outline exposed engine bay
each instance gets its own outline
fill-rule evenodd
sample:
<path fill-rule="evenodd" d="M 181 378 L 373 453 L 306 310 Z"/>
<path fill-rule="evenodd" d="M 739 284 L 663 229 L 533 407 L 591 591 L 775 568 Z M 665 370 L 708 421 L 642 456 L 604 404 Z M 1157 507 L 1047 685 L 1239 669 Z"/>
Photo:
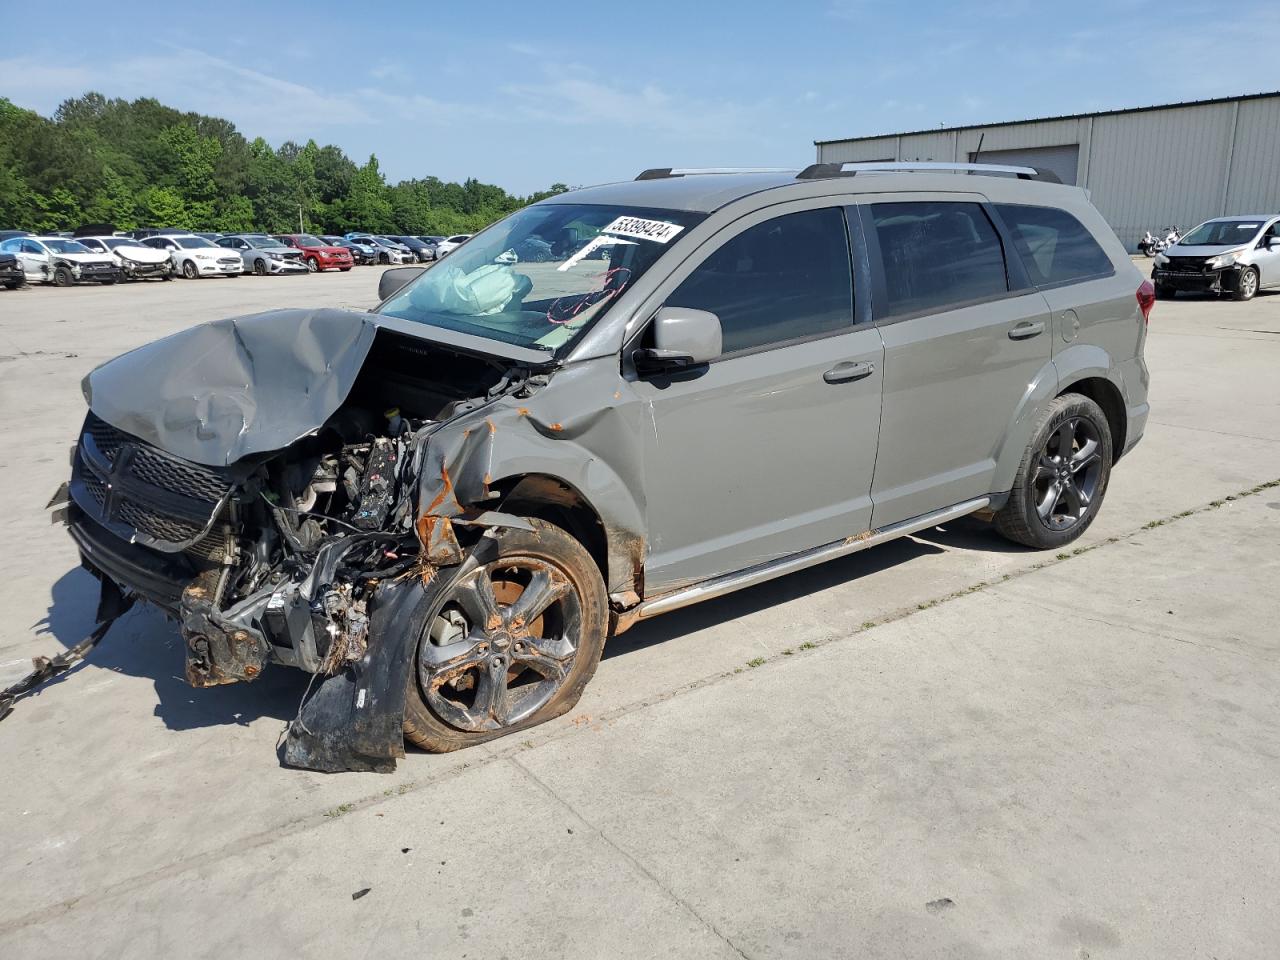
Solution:
<path fill-rule="evenodd" d="M 318 426 L 280 451 L 253 454 L 221 467 L 182 459 L 89 413 L 74 458 L 67 519 L 87 567 L 103 580 L 104 593 L 139 595 L 178 620 L 186 647 L 186 677 L 194 687 L 256 679 L 271 662 L 331 676 L 366 655 L 375 593 L 380 586 L 431 579 L 423 535 L 429 525 L 460 555 L 452 524 L 420 524 L 419 485 L 429 439 L 441 425 L 485 406 L 495 398 L 527 392 L 530 371 L 503 359 L 470 355 L 387 330 L 378 330 L 343 403 Z M 475 521 L 474 532 L 495 520 L 493 516 Z M 466 527 L 468 516 L 453 518 Z"/>

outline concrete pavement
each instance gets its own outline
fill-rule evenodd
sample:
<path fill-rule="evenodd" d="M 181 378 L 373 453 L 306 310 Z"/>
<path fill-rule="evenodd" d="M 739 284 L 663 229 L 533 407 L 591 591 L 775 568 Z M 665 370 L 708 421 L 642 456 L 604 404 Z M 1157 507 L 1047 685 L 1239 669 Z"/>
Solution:
<path fill-rule="evenodd" d="M 394 776 L 321 776 L 280 769 L 272 745 L 303 691 L 302 677 L 275 670 L 255 684 L 197 692 L 185 687 L 174 629 L 145 610 L 129 614 L 85 665 L 22 704 L 0 728 L 0 756 L 9 781 L 0 799 L 0 837 L 10 880 L 0 911 L 0 955 L 300 955 L 404 946 L 434 956 L 1267 956 L 1278 934 L 1270 905 L 1277 892 L 1276 583 L 1280 487 L 1225 500 L 1280 477 L 1280 295 L 1246 304 L 1182 301 L 1157 305 L 1147 354 L 1155 378 L 1148 438 L 1117 468 L 1103 513 L 1080 547 L 1061 558 L 1017 550 L 971 520 L 644 624 L 615 641 L 578 710 L 520 739 L 445 757 L 411 754 Z M 11 506 L 0 572 L 0 683 L 29 656 L 75 641 L 89 628 L 93 586 L 39 507 L 65 474 L 66 452 L 82 414 L 77 379 L 99 359 L 194 321 L 281 303 L 368 303 L 377 272 L 0 295 L 0 418 L 7 441 L 0 491 Z"/>

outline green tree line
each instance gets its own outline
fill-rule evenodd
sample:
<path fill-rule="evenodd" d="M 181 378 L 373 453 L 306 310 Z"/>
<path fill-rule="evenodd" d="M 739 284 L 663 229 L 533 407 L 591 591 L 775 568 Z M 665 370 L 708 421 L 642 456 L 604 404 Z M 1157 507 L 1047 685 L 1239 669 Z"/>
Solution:
<path fill-rule="evenodd" d="M 567 189 L 562 183 L 528 197 L 512 196 L 502 188 L 470 179 L 461 184 L 428 177 L 388 184 L 374 155 L 358 166 L 338 146 L 286 142 L 275 149 L 262 138 L 248 140 L 227 120 L 168 108 L 155 99 L 110 99 L 93 92 L 64 102 L 50 119 L 0 98 L 0 229 L 69 230 L 86 223 L 112 223 L 119 229 L 168 226 L 224 232 L 297 230 L 300 213 L 308 232 L 341 233 L 356 229 L 410 234 L 470 233 L 529 203 Z"/>

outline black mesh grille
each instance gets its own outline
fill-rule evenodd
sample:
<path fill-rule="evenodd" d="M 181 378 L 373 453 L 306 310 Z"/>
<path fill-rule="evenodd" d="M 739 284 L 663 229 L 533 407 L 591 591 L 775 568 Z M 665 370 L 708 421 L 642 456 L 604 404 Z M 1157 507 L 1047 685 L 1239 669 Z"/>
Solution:
<path fill-rule="evenodd" d="M 228 485 L 216 472 L 182 461 L 171 458 L 145 447 L 139 447 L 130 465 L 131 473 L 139 479 L 158 487 L 215 504 L 227 491 Z"/>
<path fill-rule="evenodd" d="M 100 506 L 105 502 L 105 487 L 91 472 L 86 471 L 84 475 L 84 481 L 86 488 L 94 499 Z"/>
<path fill-rule="evenodd" d="M 125 525 L 143 536 L 174 544 L 184 543 L 198 536 L 214 516 L 215 507 L 231 491 L 230 479 L 221 471 L 172 456 L 90 415 L 86 422 L 85 433 L 99 453 L 97 469 L 105 475 L 99 477 L 89 465 L 90 458 L 82 457 L 78 473 L 88 497 L 99 509 L 96 519 L 108 525 Z M 225 535 L 218 531 L 191 547 L 192 552 L 210 559 L 219 559 L 225 548 Z M 112 471 L 111 493 L 109 498 L 105 472 Z M 90 504 L 82 497 L 81 505 L 93 514 Z"/>
<path fill-rule="evenodd" d="M 1169 269 L 1186 272 L 1204 272 L 1206 268 L 1206 261 L 1204 258 L 1182 257 L 1170 257 L 1167 267 Z"/>
<path fill-rule="evenodd" d="M 173 543 L 178 543 L 191 539 L 199 534 L 203 527 L 167 516 L 130 501 L 122 501 L 115 511 L 119 520 L 148 536 Z"/>

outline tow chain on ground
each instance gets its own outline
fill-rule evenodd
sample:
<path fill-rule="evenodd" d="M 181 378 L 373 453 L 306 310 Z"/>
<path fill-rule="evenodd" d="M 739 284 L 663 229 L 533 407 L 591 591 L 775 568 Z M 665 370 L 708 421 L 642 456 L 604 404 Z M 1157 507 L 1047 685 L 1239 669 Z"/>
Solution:
<path fill-rule="evenodd" d="M 0 722 L 13 712 L 13 704 L 19 699 L 50 680 L 64 673 L 81 660 L 101 641 L 111 627 L 128 608 L 127 604 L 116 616 L 102 622 L 84 639 L 57 656 L 51 657 L 37 656 L 32 659 L 34 670 L 17 683 L 0 692 Z"/>

